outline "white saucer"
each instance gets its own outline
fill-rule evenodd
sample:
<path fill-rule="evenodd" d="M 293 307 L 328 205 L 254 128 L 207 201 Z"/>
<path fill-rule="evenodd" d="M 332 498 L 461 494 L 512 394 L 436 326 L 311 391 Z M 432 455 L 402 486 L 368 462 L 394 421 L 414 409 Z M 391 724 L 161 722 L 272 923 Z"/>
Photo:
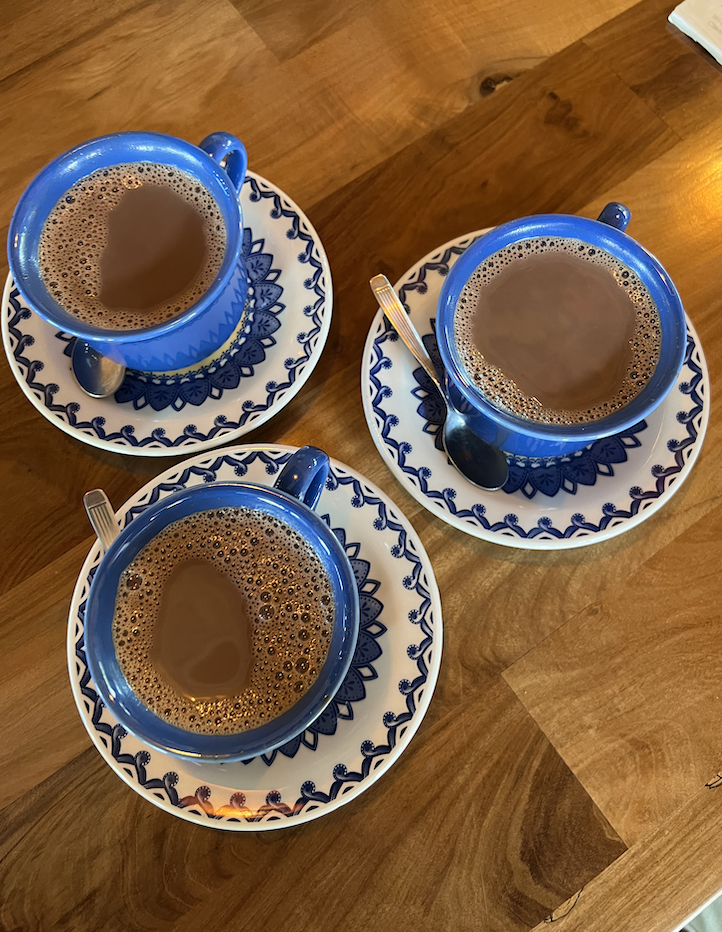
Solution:
<path fill-rule="evenodd" d="M 259 309 L 253 323 L 232 337 L 215 360 L 183 375 L 130 373 L 117 394 L 104 399 L 91 399 L 77 387 L 70 370 L 71 337 L 58 331 L 26 308 L 9 275 L 3 296 L 2 337 L 11 368 L 22 390 L 37 409 L 56 426 L 91 446 L 134 455 L 163 456 L 208 449 L 242 436 L 267 421 L 296 395 L 310 376 L 321 355 L 331 323 L 332 285 L 326 254 L 317 234 L 303 213 L 278 187 L 249 171 L 240 197 L 244 220 L 244 251 L 251 285 L 250 306 Z"/>
<path fill-rule="evenodd" d="M 163 809 L 188 821 L 234 831 L 254 831 L 289 827 L 317 818 L 356 798 L 392 766 L 410 742 L 430 704 L 441 661 L 442 623 L 439 593 L 428 556 L 409 522 L 383 493 L 350 468 L 332 460 L 332 473 L 316 509 L 343 543 L 358 581 L 361 607 L 360 639 L 349 673 L 331 705 L 301 737 L 268 756 L 245 763 L 201 764 L 181 760 L 151 749 L 130 735 L 112 718 L 97 695 L 85 664 L 83 618 L 89 584 L 101 556 L 97 541 L 82 567 L 70 608 L 67 642 L 68 667 L 73 695 L 85 728 L 108 765 L 141 796 Z M 177 489 L 202 483 L 243 479 L 271 485 L 295 447 L 248 444 L 190 458 L 149 482 L 116 513 L 123 526 L 154 502 Z"/>
<path fill-rule="evenodd" d="M 687 356 L 677 383 L 663 403 L 645 422 L 625 434 L 599 441 L 577 454 L 541 461 L 510 457 L 510 478 L 502 491 L 485 492 L 468 483 L 449 462 L 436 436 L 444 416 L 443 405 L 431 382 L 379 310 L 371 327 L 363 353 L 361 380 L 365 416 L 376 446 L 396 478 L 425 508 L 453 526 L 473 536 L 507 546 L 535 550 L 567 549 L 608 539 L 629 530 L 662 507 L 688 475 L 700 451 L 709 418 L 709 374 L 699 338 L 688 319 Z M 444 277 L 462 252 L 486 230 L 451 241 L 423 258 L 400 279 L 395 288 L 434 359 L 440 364 L 433 331 L 437 302 Z"/>

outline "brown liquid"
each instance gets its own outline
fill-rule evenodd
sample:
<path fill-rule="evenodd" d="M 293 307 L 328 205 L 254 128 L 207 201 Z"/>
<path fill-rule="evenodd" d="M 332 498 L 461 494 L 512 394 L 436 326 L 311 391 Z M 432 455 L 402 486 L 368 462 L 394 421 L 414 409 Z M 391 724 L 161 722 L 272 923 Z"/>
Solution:
<path fill-rule="evenodd" d="M 475 381 L 492 400 L 521 417 L 554 423 L 580 423 L 608 415 L 638 394 L 653 372 L 659 350 L 660 329 L 658 313 L 649 293 L 633 273 L 608 253 L 573 240 L 527 240 L 496 253 L 478 268 L 461 294 L 457 309 L 456 335 L 462 358 Z"/>
<path fill-rule="evenodd" d="M 121 670 L 140 699 L 164 719 L 188 731 L 205 734 L 234 734 L 261 725 L 286 712 L 313 685 L 327 657 L 333 628 L 334 606 L 330 581 L 322 563 L 300 534 L 278 519 L 250 508 L 228 508 L 196 514 L 172 523 L 147 544 L 120 576 L 113 619 L 113 640 Z"/>
<path fill-rule="evenodd" d="M 220 269 L 225 253 L 226 233 L 219 207 L 208 190 L 195 179 L 169 166 L 147 162 L 123 164 L 100 170 L 78 181 L 55 205 L 43 227 L 39 245 L 39 260 L 44 283 L 57 302 L 67 311 L 87 323 L 109 330 L 143 329 L 169 320 L 191 307 L 209 289 Z"/>
<path fill-rule="evenodd" d="M 156 669 L 181 693 L 195 699 L 219 699 L 239 694 L 249 685 L 252 656 L 252 625 L 246 600 L 233 581 L 209 563 L 192 558 L 176 565 L 164 583 L 149 656 Z M 199 629 L 204 633 L 202 639 L 197 638 Z"/>
<path fill-rule="evenodd" d="M 126 191 L 118 205 L 109 215 L 107 243 L 100 257 L 101 286 L 99 300 L 108 309 L 129 309 L 145 311 L 162 304 L 184 291 L 198 275 L 207 257 L 203 217 L 190 203 L 171 189 L 152 184 Z"/>

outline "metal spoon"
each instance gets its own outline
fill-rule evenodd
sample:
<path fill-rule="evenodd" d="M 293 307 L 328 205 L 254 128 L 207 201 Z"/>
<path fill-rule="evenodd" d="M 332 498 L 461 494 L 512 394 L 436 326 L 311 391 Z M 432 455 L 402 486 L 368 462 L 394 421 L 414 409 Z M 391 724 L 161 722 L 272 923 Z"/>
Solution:
<path fill-rule="evenodd" d="M 444 386 L 437 376 L 434 366 L 422 342 L 398 296 L 385 276 L 379 274 L 370 280 L 371 287 L 382 310 L 395 330 L 435 384 L 447 405 L 447 413 L 442 432 L 442 438 L 445 450 L 452 463 L 465 478 L 473 484 L 485 490 L 492 491 L 502 488 L 508 478 L 508 465 L 505 454 L 497 448 L 484 441 L 470 429 L 464 417 L 454 406 Z"/>
<path fill-rule="evenodd" d="M 71 361 L 72 371 L 77 383 L 82 390 L 92 397 L 101 398 L 114 394 L 123 382 L 126 370 L 124 366 L 105 357 L 83 340 L 76 338 L 72 353 Z"/>
<path fill-rule="evenodd" d="M 96 489 L 85 493 L 83 501 L 89 520 L 100 542 L 103 552 L 107 551 L 110 545 L 120 532 L 115 516 L 106 493 L 101 489 Z"/>

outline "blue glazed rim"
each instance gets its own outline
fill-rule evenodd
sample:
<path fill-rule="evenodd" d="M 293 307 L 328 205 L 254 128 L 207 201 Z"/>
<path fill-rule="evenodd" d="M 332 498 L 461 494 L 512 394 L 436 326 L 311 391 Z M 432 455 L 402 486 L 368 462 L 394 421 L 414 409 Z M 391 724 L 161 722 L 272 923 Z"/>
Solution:
<path fill-rule="evenodd" d="M 676 382 L 683 365 L 686 347 L 686 319 L 681 299 L 671 279 L 657 259 L 625 233 L 603 221 L 563 214 L 548 214 L 531 216 L 503 224 L 489 231 L 468 247 L 453 266 L 443 284 L 437 310 L 436 329 L 439 352 L 449 380 L 472 407 L 487 417 L 502 430 L 540 440 L 578 443 L 582 446 L 600 438 L 626 430 L 647 417 L 665 398 Z M 488 257 L 506 246 L 527 239 L 556 237 L 578 239 L 612 254 L 635 272 L 649 291 L 659 310 L 662 327 L 660 357 L 652 377 L 643 390 L 623 409 L 595 421 L 577 425 L 551 425 L 534 423 L 505 412 L 489 401 L 466 373 L 454 339 L 454 313 L 461 291 L 475 269 Z"/>
<path fill-rule="evenodd" d="M 182 757 L 206 761 L 240 761 L 274 750 L 304 731 L 325 709 L 342 683 L 351 664 L 359 632 L 359 600 L 353 572 L 347 556 L 334 534 L 315 512 L 294 497 L 276 489 L 250 483 L 219 483 L 208 486 L 191 487 L 172 494 L 136 517 L 113 542 L 103 557 L 93 578 L 87 602 L 84 621 L 84 647 L 91 677 L 105 705 L 121 725 L 141 740 L 161 751 Z M 331 582 L 336 610 L 331 643 L 326 660 L 311 688 L 285 713 L 259 727 L 229 735 L 197 735 L 167 723 L 142 703 L 125 679 L 115 654 L 112 637 L 112 616 L 120 573 L 150 540 L 171 523 L 191 514 L 222 507 L 250 507 L 262 510 L 280 519 L 302 534 L 323 562 Z"/>
<path fill-rule="evenodd" d="M 221 293 L 235 271 L 242 242 L 242 218 L 236 189 L 224 168 L 203 149 L 176 137 L 154 132 L 122 132 L 94 138 L 63 153 L 47 165 L 34 177 L 21 196 L 11 218 L 8 235 L 8 261 L 12 276 L 21 293 L 32 309 L 59 329 L 92 342 L 93 337 L 114 344 L 156 339 L 177 330 L 179 323 L 187 324 L 203 314 Z M 84 323 L 63 309 L 45 288 L 37 259 L 38 245 L 44 223 L 57 202 L 70 187 L 97 170 L 120 164 L 132 164 L 140 162 L 160 162 L 171 166 L 197 179 L 210 191 L 222 213 L 227 235 L 225 256 L 216 278 L 200 299 L 181 314 L 171 320 L 151 327 L 134 330 L 108 330 Z"/>

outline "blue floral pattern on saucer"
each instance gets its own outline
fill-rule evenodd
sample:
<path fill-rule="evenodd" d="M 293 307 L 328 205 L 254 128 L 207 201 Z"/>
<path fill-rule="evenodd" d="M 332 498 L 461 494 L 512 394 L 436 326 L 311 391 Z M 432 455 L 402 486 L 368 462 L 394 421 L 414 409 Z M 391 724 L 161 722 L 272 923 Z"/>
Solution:
<path fill-rule="evenodd" d="M 382 493 L 348 468 L 334 461 L 318 513 L 332 528 L 348 554 L 360 592 L 361 632 L 350 671 L 328 709 L 302 735 L 270 754 L 237 764 L 200 764 L 184 761 L 148 748 L 123 729 L 110 715 L 97 695 L 85 663 L 83 623 L 87 592 L 100 559 L 99 545 L 93 546 L 76 583 L 69 619 L 67 648 L 71 685 L 82 720 L 98 750 L 114 771 L 147 800 L 183 818 L 230 830 L 261 830 L 304 822 L 337 808 L 361 793 L 396 760 L 417 729 L 430 702 L 439 669 L 442 631 L 439 596 L 430 563 L 413 528 Z M 217 456 L 198 456 L 175 467 L 148 483 L 121 510 L 123 526 L 160 498 L 188 485 L 241 478 L 266 483 L 277 474 L 294 449 L 280 446 L 251 445 L 227 449 Z"/>
<path fill-rule="evenodd" d="M 369 330 L 362 363 L 362 395 L 367 422 L 376 446 L 394 475 L 423 506 L 455 527 L 475 537 L 513 547 L 540 550 L 572 548 L 608 539 L 633 527 L 660 508 L 679 487 L 689 473 L 701 449 L 709 415 L 707 366 L 696 332 L 688 320 L 687 350 L 679 381 L 659 407 L 645 420 L 623 434 L 593 443 L 578 454 L 545 460 L 510 459 L 510 478 L 502 491 L 485 492 L 468 483 L 450 463 L 440 447 L 439 427 L 445 416 L 429 379 L 416 370 L 412 357 L 380 311 Z M 443 279 L 464 249 L 483 234 L 484 230 L 447 243 L 412 267 L 397 285 L 397 291 L 428 349 L 434 353 L 433 322 Z"/>
<path fill-rule="evenodd" d="M 30 402 L 55 425 L 80 440 L 100 448 L 144 456 L 176 455 L 180 452 L 202 450 L 239 437 L 265 422 L 295 396 L 313 371 L 325 344 L 331 320 L 332 288 L 326 255 L 315 231 L 298 207 L 270 183 L 249 171 L 240 196 L 245 224 L 243 247 L 251 281 L 247 315 L 234 339 L 218 358 L 187 372 L 173 374 L 130 372 L 118 393 L 111 398 L 91 399 L 78 389 L 71 375 L 68 356 L 73 338 L 57 332 L 26 307 L 9 277 L 3 300 L 3 341 L 13 374 Z M 191 422 L 187 409 L 194 410 Z"/>
<path fill-rule="evenodd" d="M 614 465 L 626 462 L 628 449 L 641 446 L 637 434 L 646 429 L 646 421 L 641 421 L 625 432 L 595 441 L 582 451 L 569 455 L 539 459 L 517 456 L 508 456 L 509 475 L 502 491 L 509 495 L 520 490 L 530 500 L 539 492 L 551 498 L 562 490 L 576 495 L 578 485 L 594 486 L 598 476 L 614 476 Z M 436 449 L 443 453 L 441 428 L 446 416 L 445 403 L 425 370 L 419 367 L 413 370 L 413 378 L 418 384 L 410 393 L 421 402 L 416 410 L 424 422 L 423 431 L 433 436 Z M 423 337 L 423 343 L 437 371 L 443 371 L 435 334 L 435 318 L 429 321 L 430 332 Z"/>

